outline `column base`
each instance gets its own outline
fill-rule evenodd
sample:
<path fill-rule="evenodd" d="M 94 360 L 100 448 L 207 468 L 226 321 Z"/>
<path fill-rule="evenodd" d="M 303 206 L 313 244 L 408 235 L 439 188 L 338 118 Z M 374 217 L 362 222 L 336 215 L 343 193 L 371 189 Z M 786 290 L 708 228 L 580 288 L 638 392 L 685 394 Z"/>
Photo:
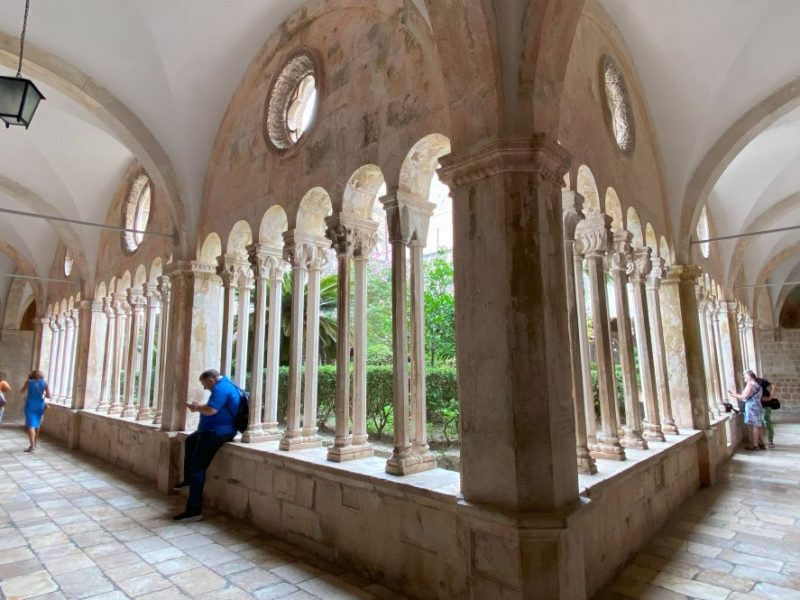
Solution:
<path fill-rule="evenodd" d="M 122 411 L 120 416 L 123 418 L 135 418 L 137 415 L 135 406 L 126 406 Z"/>
<path fill-rule="evenodd" d="M 94 411 L 97 413 L 103 412 L 107 412 L 109 408 L 109 404 L 99 404 L 95 407 Z"/>
<path fill-rule="evenodd" d="M 577 465 L 579 473 L 588 474 L 593 474 L 597 473 L 597 469 L 595 461 L 587 447 L 577 447 Z"/>
<path fill-rule="evenodd" d="M 643 449 L 648 449 L 647 441 L 642 436 L 642 432 L 635 430 L 627 430 L 620 442 L 622 446 L 626 448 Z"/>
<path fill-rule="evenodd" d="M 142 421 L 150 419 L 153 417 L 153 413 L 151 410 L 147 409 L 146 410 L 142 410 L 137 413 L 136 418 L 137 421 Z"/>
<path fill-rule="evenodd" d="M 660 426 L 658 425 L 645 424 L 644 429 L 643 436 L 646 441 L 666 442 L 663 432 Z"/>
<path fill-rule="evenodd" d="M 121 414 L 123 410 L 121 405 L 109 405 L 108 410 L 108 414 L 110 415 Z"/>
<path fill-rule="evenodd" d="M 289 451 L 300 450 L 309 448 L 320 447 L 322 446 L 322 438 L 318 436 L 307 437 L 299 436 L 290 438 L 284 437 L 280 440 L 279 448 L 280 450 Z"/>
<path fill-rule="evenodd" d="M 258 443 L 268 441 L 280 440 L 282 436 L 281 432 L 276 430 L 274 431 L 269 431 L 262 429 L 264 428 L 260 426 L 256 428 L 246 430 L 242 435 L 241 440 L 244 443 Z"/>
<path fill-rule="evenodd" d="M 415 453 L 410 446 L 398 452 L 396 447 L 392 456 L 387 460 L 385 469 L 386 473 L 397 475 L 408 475 L 436 468 L 437 462 L 435 455 L 429 451 L 421 453 Z"/>
<path fill-rule="evenodd" d="M 604 438 L 600 437 L 596 446 L 596 449 L 592 449 L 590 453 L 593 458 L 597 459 L 601 459 L 622 461 L 626 459 L 625 451 L 618 438 Z"/>
<path fill-rule="evenodd" d="M 344 462 L 352 460 L 370 457 L 374 455 L 374 450 L 371 444 L 359 444 L 357 445 L 351 444 L 346 446 L 340 447 L 333 446 L 328 449 L 327 460 L 335 462 Z"/>
<path fill-rule="evenodd" d="M 668 422 L 666 423 L 662 423 L 661 428 L 663 433 L 667 435 L 679 435 L 679 430 L 677 426 L 674 422 Z"/>

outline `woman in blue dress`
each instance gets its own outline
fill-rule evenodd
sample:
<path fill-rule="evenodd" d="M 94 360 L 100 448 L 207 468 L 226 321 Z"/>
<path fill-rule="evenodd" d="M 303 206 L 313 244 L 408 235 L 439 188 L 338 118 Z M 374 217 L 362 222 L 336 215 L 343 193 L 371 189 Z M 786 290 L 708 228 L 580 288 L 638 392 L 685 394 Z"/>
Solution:
<path fill-rule="evenodd" d="M 748 370 L 744 372 L 746 386 L 742 393 L 738 395 L 733 389 L 728 392 L 735 397 L 745 402 L 744 407 L 745 416 L 744 421 L 750 432 L 750 445 L 745 447 L 746 450 L 753 450 L 766 449 L 763 440 L 763 410 L 761 402 L 762 392 L 761 386 L 757 380 L 756 374 L 752 370 Z"/>
<path fill-rule="evenodd" d="M 49 388 L 42 372 L 38 370 L 34 370 L 29 375 L 28 379 L 23 386 L 20 392 L 24 393 L 27 392 L 25 406 L 24 405 L 25 423 L 29 439 L 30 445 L 26 452 L 31 452 L 35 450 L 40 427 L 45 409 L 45 398 L 49 399 L 51 397 Z"/>

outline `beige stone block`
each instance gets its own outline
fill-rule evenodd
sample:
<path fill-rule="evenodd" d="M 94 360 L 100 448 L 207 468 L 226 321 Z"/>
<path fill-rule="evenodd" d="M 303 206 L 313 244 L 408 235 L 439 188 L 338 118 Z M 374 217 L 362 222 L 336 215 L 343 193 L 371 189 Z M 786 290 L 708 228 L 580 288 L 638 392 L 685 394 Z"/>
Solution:
<path fill-rule="evenodd" d="M 256 461 L 237 455 L 232 455 L 229 460 L 228 483 L 238 482 L 245 487 L 252 487 L 256 479 Z"/>
<path fill-rule="evenodd" d="M 117 582 L 117 584 L 124 592 L 130 596 L 138 596 L 166 589 L 171 586 L 170 581 L 157 572 L 147 574 L 134 577 Z"/>
<path fill-rule="evenodd" d="M 723 572 L 710 570 L 706 570 L 698 574 L 695 579 L 699 581 L 716 585 L 727 588 L 733 591 L 744 592 L 749 592 L 755 584 L 755 581 L 746 578 L 740 577 Z"/>
<path fill-rule="evenodd" d="M 215 573 L 204 567 L 199 568 L 177 574 L 170 577 L 170 580 L 191 596 L 195 596 L 225 587 L 227 581 Z"/>
<path fill-rule="evenodd" d="M 281 519 L 281 523 L 283 531 L 299 534 L 305 537 L 318 541 L 322 541 L 322 533 L 319 515 L 312 510 L 286 502 L 282 504 Z"/>
<path fill-rule="evenodd" d="M 274 472 L 273 483 L 273 493 L 279 498 L 285 500 L 293 501 L 296 493 L 297 477 L 292 473 L 282 470 L 277 470 Z"/>
<path fill-rule="evenodd" d="M 0 582 L 0 589 L 6 598 L 15 598 L 21 600 L 35 596 L 52 592 L 59 588 L 46 570 L 42 570 L 29 574 L 10 578 Z"/>
<path fill-rule="evenodd" d="M 255 482 L 255 488 L 259 493 L 266 494 L 271 494 L 273 491 L 273 482 L 274 470 L 265 462 L 259 462 L 256 467 Z"/>
<path fill-rule="evenodd" d="M 679 593 L 704 600 L 726 600 L 730 594 L 730 590 L 721 587 L 692 580 L 665 573 L 659 573 L 651 582 L 652 585 L 664 588 Z"/>
<path fill-rule="evenodd" d="M 316 483 L 314 507 L 319 514 L 329 518 L 335 519 L 341 510 L 343 498 L 342 485 L 338 483 L 321 480 Z"/>
<path fill-rule="evenodd" d="M 0 565 L 12 563 L 34 558 L 34 555 L 28 547 L 17 547 L 1 551 L 0 552 Z"/>
<path fill-rule="evenodd" d="M 521 577 L 521 573 L 519 569 L 519 545 L 514 541 L 482 531 L 471 531 L 471 565 L 475 571 L 493 579 L 512 586 L 517 584 Z"/>
<path fill-rule="evenodd" d="M 295 495 L 293 503 L 308 509 L 314 508 L 315 481 L 312 477 L 306 476 L 298 476 L 296 484 Z"/>

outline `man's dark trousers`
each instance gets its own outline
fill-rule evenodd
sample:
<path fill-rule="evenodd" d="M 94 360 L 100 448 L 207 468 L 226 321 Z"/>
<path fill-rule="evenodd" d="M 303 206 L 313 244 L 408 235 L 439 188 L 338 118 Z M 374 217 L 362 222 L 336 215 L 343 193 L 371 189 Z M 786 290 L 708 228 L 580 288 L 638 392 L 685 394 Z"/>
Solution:
<path fill-rule="evenodd" d="M 196 431 L 185 438 L 184 457 L 184 478 L 190 485 L 190 489 L 186 507 L 187 512 L 200 514 L 202 505 L 203 491 L 207 470 L 216 454 L 223 444 L 233 440 L 236 434 L 218 435 L 212 431 Z"/>

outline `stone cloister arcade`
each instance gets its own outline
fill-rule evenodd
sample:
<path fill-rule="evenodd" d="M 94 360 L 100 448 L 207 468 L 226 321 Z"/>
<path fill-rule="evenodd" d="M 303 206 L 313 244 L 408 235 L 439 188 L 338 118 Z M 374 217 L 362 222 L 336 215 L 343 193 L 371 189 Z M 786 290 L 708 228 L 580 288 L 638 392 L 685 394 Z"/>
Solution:
<path fill-rule="evenodd" d="M 0 258 L 17 279 L 4 292 L 1 374 L 20 383 L 29 367 L 43 370 L 53 395 L 43 434 L 129 471 L 166 493 L 179 476 L 183 438 L 197 426 L 185 403 L 206 399 L 197 377 L 215 367 L 251 392 L 249 429 L 221 450 L 209 473 L 206 504 L 258 529 L 418 598 L 583 598 L 596 594 L 699 487 L 710 486 L 743 439 L 742 418 L 725 410 L 729 388 L 741 390 L 743 370 L 771 373 L 768 357 L 793 330 L 778 323 L 795 305 L 791 282 L 800 250 L 791 234 L 718 243 L 714 237 L 775 227 L 798 212 L 788 166 L 756 191 L 739 169 L 790 145 L 800 96 L 783 71 L 734 94 L 715 78 L 719 93 L 701 107 L 681 96 L 667 106 L 658 69 L 679 80 L 693 62 L 658 56 L 659 21 L 681 28 L 701 55 L 705 40 L 680 17 L 637 5 L 635 24 L 619 0 L 432 1 L 428 0 L 290 0 L 281 5 L 246 1 L 223 20 L 213 0 L 198 0 L 196 11 L 157 12 L 137 3 L 92 5 L 108 28 L 99 43 L 107 59 L 83 46 L 95 30 L 79 22 L 70 40 L 62 35 L 63 7 L 44 6 L 24 64 L 48 95 L 31 128 L 0 137 L 0 150 L 19 174 L 16 182 L 0 163 L 0 208 L 71 218 L 57 221 L 5 215 L 0 226 Z M 443 185 L 452 203 L 459 469 L 441 469 L 429 438 L 425 347 L 424 254 Z M 387 262 L 391 276 L 392 442 L 385 455 L 368 429 L 370 261 Z M 325 315 L 336 319 L 335 400 L 329 432 L 319 428 L 320 322 Z M 0 67 L 7 69 L 17 41 L 5 6 L 0 9 Z M 336 311 L 322 316 L 321 284 L 325 275 L 336 275 Z M 725 18 L 716 37 L 736 57 L 734 23 Z M 777 28 L 792 20 L 752 8 Z M 129 32 L 132 23 L 152 34 L 153 44 Z M 35 314 L 32 333 L 20 330 L 27 313 Z M 755 40 L 751 52 L 769 55 Z M 209 87 L 208 68 L 220 78 Z"/>

